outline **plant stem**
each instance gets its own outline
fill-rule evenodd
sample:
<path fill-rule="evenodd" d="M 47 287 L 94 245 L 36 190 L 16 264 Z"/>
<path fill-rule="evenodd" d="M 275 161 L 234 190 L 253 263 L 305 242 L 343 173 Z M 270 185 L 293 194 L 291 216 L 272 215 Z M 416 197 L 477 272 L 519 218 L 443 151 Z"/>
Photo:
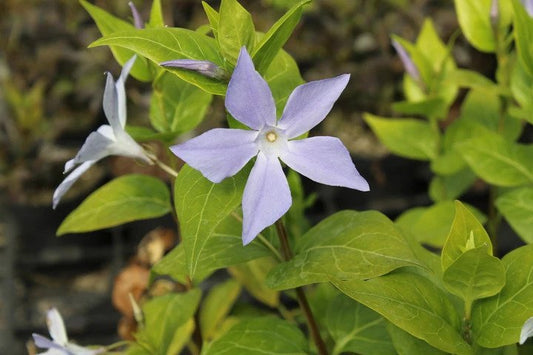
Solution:
<path fill-rule="evenodd" d="M 318 326 L 313 315 L 309 304 L 302 287 L 297 287 L 295 290 L 299 304 L 306 318 L 311 336 L 317 348 L 319 355 L 329 355 L 325 344 L 320 334 Z M 280 243 L 283 256 L 285 261 L 289 261 L 293 256 L 288 240 L 287 233 L 284 225 L 282 219 L 279 219 L 275 224 Z"/>

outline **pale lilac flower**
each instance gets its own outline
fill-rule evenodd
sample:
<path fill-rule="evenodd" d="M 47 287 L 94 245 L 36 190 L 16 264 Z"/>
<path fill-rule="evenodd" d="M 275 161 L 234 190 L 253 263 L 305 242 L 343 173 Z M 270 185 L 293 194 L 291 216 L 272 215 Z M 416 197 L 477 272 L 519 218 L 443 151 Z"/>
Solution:
<path fill-rule="evenodd" d="M 526 10 L 530 17 L 533 17 L 533 0 L 521 0 L 521 2 Z"/>
<path fill-rule="evenodd" d="M 126 117 L 126 97 L 124 83 L 129 72 L 135 60 L 136 56 L 134 56 L 124 64 L 120 77 L 115 82 L 111 74 L 107 72 L 107 80 L 103 98 L 103 106 L 104 112 L 109 124 L 100 126 L 96 131 L 90 134 L 76 156 L 65 164 L 65 173 L 70 172 L 76 165 L 80 165 L 70 173 L 56 189 L 53 196 L 53 208 L 55 208 L 62 197 L 79 177 L 100 159 L 110 155 L 118 155 L 135 158 L 151 163 L 141 146 L 125 131 Z"/>
<path fill-rule="evenodd" d="M 138 29 L 142 29 L 144 28 L 144 24 L 142 19 L 134 4 L 130 1 L 128 4 L 131 10 L 134 21 L 134 26 Z"/>
<path fill-rule="evenodd" d="M 416 65 L 404 47 L 397 41 L 393 39 L 391 43 L 398 55 L 403 65 L 405 70 L 411 77 L 414 80 L 418 83 L 422 83 L 422 79 L 420 74 Z"/>
<path fill-rule="evenodd" d="M 524 344 L 529 337 L 533 336 L 533 317 L 531 317 L 525 321 L 521 330 L 519 344 Z"/>
<path fill-rule="evenodd" d="M 184 143 L 171 147 L 172 151 L 191 166 L 199 171 L 210 181 L 217 183 L 241 170 L 252 157 L 257 157 L 245 187 L 242 204 L 243 214 L 243 245 L 248 244 L 265 228 L 272 224 L 286 213 L 292 203 L 291 195 L 288 183 L 283 171 L 280 159 L 291 168 L 315 181 L 330 185 L 347 187 L 364 191 L 370 190 L 368 184 L 355 168 L 348 151 L 339 139 L 332 137 L 315 137 L 297 140 L 292 140 L 308 131 L 323 120 L 346 86 L 350 76 L 346 74 L 333 78 L 310 82 L 297 87 L 290 96 L 280 120 L 276 121 L 276 108 L 272 94 L 266 82 L 255 69 L 252 60 L 244 47 L 242 47 L 235 69 L 228 86 L 225 102 L 226 108 L 234 118 L 253 130 L 233 129 L 213 129 Z"/>
<path fill-rule="evenodd" d="M 494 26 L 498 24 L 499 16 L 499 1 L 497 0 L 492 0 L 491 5 L 490 12 L 490 16 L 491 24 Z"/>
<path fill-rule="evenodd" d="M 181 59 L 168 61 L 162 62 L 161 61 L 160 65 L 166 67 L 173 67 L 197 72 L 207 77 L 220 80 L 227 79 L 228 76 L 225 70 L 214 63 L 209 61 L 203 60 Z"/>
<path fill-rule="evenodd" d="M 103 353 L 105 349 L 91 349 L 79 346 L 73 343 L 69 342 L 63 320 L 56 308 L 52 308 L 47 313 L 47 326 L 52 340 L 49 339 L 41 335 L 34 333 L 32 335 L 35 345 L 40 348 L 47 349 L 49 350 L 38 354 L 43 355 L 94 355 Z"/>

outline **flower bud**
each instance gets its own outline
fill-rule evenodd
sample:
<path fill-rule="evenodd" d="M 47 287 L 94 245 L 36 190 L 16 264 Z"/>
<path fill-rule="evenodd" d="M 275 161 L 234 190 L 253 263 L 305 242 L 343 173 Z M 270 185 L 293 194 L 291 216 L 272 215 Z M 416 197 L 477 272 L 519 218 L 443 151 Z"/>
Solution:
<path fill-rule="evenodd" d="M 130 1 L 128 4 L 131 10 L 134 21 L 134 26 L 138 29 L 142 29 L 144 28 L 144 24 L 141 17 L 134 4 Z"/>
<path fill-rule="evenodd" d="M 219 80 L 227 80 L 228 76 L 227 72 L 222 68 L 215 64 L 209 61 L 202 60 L 182 59 L 173 60 L 160 63 L 160 65 L 166 67 L 170 67 L 193 71 L 197 72 L 207 77 Z"/>

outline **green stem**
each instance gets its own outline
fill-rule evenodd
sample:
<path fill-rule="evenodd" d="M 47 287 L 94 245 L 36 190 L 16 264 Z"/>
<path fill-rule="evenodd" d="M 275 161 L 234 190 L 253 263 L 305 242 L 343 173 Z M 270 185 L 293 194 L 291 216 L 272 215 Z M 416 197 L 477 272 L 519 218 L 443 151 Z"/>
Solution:
<path fill-rule="evenodd" d="M 164 171 L 170 175 L 175 178 L 178 176 L 178 172 L 171 167 L 159 160 L 157 156 L 154 154 L 145 150 L 145 153 L 152 161 L 154 163 Z"/>
<path fill-rule="evenodd" d="M 309 304 L 302 287 L 297 287 L 295 290 L 300 307 L 302 310 L 306 319 L 311 336 L 317 348 L 319 355 L 329 355 L 325 344 L 320 334 L 318 326 L 313 315 Z M 287 233 L 284 225 L 282 219 L 279 219 L 275 224 L 280 243 L 283 256 L 285 261 L 289 261 L 293 256 L 288 240 Z"/>

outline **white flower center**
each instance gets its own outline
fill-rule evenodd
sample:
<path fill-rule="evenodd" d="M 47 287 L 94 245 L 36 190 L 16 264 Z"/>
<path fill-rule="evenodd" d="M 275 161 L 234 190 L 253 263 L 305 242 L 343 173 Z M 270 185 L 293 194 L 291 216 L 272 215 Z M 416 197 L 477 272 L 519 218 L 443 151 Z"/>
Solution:
<path fill-rule="evenodd" d="M 273 155 L 278 156 L 287 149 L 287 140 L 286 136 L 283 131 L 275 127 L 268 126 L 262 129 L 256 139 L 256 143 L 258 146 L 259 150 L 268 155 Z"/>

